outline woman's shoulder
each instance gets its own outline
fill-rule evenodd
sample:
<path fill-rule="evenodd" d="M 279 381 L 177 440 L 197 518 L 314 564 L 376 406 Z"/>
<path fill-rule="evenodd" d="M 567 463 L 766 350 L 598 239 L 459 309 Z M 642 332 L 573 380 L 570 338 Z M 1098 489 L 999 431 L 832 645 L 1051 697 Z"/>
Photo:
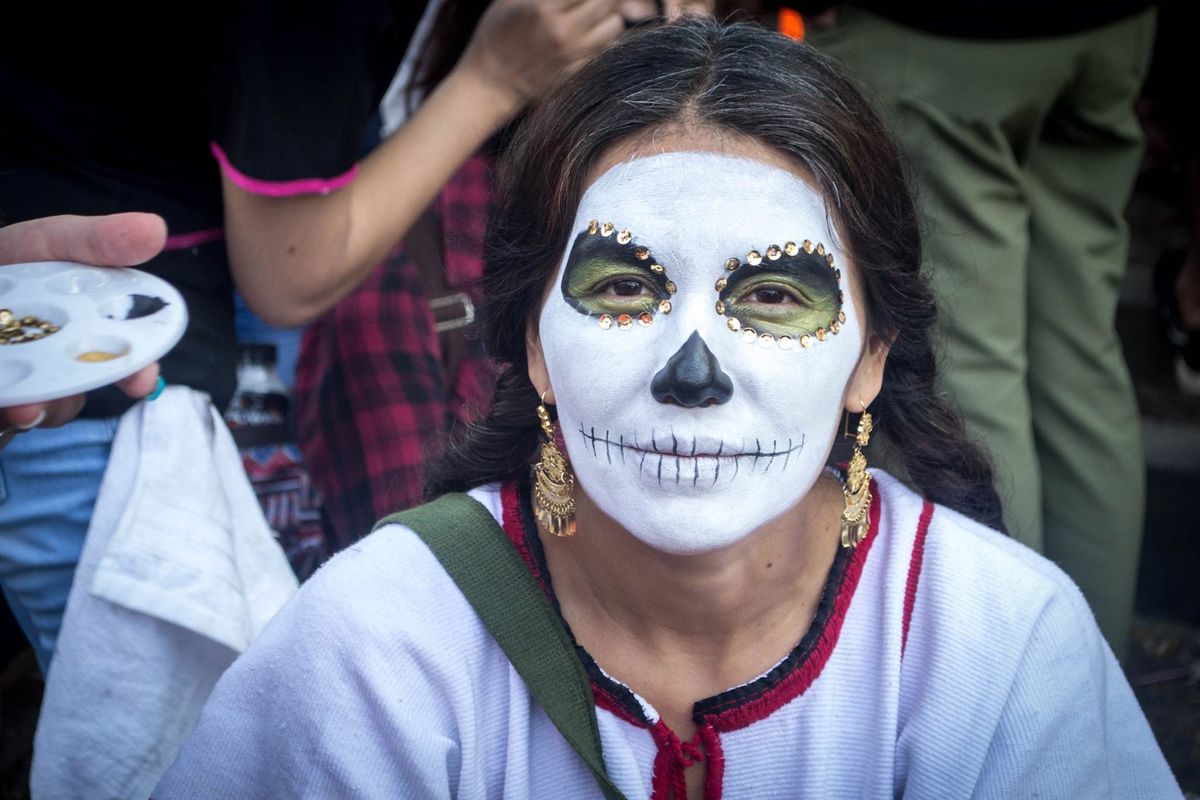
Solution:
<path fill-rule="evenodd" d="M 329 560 L 302 586 L 299 600 L 309 607 L 326 608 L 338 617 L 369 628 L 369 633 L 386 634 L 389 628 L 412 628 L 430 620 L 430 610 L 437 610 L 435 626 L 442 637 L 449 633 L 447 625 L 476 629 L 479 624 L 466 599 L 420 535 L 399 522 L 386 518 L 373 531 Z M 467 494 L 499 521 L 501 513 L 500 487 L 494 484 L 474 489 Z"/>
<path fill-rule="evenodd" d="M 928 578 L 939 585 L 960 586 L 967 590 L 956 602 L 977 598 L 986 603 L 1001 595 L 1006 605 L 1024 606 L 1033 613 L 1052 598 L 1059 598 L 1092 618 L 1074 581 L 1053 562 L 1010 536 L 987 526 L 951 508 L 927 501 L 893 476 L 878 471 L 875 477 L 884 505 L 884 513 L 889 513 L 893 526 L 903 531 L 920 572 L 914 579 Z"/>

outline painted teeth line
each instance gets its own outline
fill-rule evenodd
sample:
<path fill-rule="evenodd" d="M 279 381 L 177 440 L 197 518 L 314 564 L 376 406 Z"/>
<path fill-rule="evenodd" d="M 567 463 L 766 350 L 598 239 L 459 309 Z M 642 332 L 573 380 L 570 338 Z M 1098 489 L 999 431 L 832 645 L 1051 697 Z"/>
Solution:
<path fill-rule="evenodd" d="M 704 454 L 697 456 L 695 452 L 697 445 L 694 437 L 691 443 L 681 442 L 672 431 L 671 435 L 672 447 L 670 451 L 659 450 L 656 433 L 652 433 L 652 441 L 651 448 L 642 448 L 636 439 L 632 444 L 624 441 L 623 435 L 613 440 L 609 429 L 599 433 L 595 427 L 586 428 L 581 424 L 578 431 L 593 453 L 593 457 L 598 457 L 603 447 L 608 462 L 612 463 L 613 453 L 623 458 L 620 452 L 626 450 L 646 456 L 662 456 L 670 458 L 725 459 L 753 458 L 760 459 L 784 457 L 801 450 L 804 446 L 804 436 L 797 442 L 789 437 L 786 447 L 779 447 L 780 440 L 772 440 L 772 447 L 764 451 L 761 440 L 756 440 L 755 450 L 735 453 L 726 453 L 723 440 L 719 442 L 718 453 L 710 455 Z"/>
<path fill-rule="evenodd" d="M 726 320 L 729 330 L 740 335 L 745 342 L 756 342 L 763 348 L 777 347 L 782 350 L 792 350 L 798 345 L 803 348 L 811 348 L 816 341 L 825 341 L 829 335 L 837 335 L 847 320 L 844 311 L 839 309 L 835 317 L 825 326 L 818 327 L 814 333 L 794 337 L 787 335 L 776 336 L 765 332 L 760 333 L 750 326 L 743 326 L 740 319 L 731 316 Z M 790 240 L 781 247 L 775 244 L 768 246 L 765 251 L 766 261 L 777 261 L 782 255 L 797 256 L 801 250 L 807 254 L 815 254 L 823 258 L 835 274 L 836 280 L 840 282 L 842 275 L 840 270 L 834 266 L 833 252 L 827 252 L 823 243 L 814 244 L 811 240 L 805 239 L 798 245 Z M 731 257 L 724 262 L 726 271 L 732 273 L 744 265 L 759 266 L 764 259 L 764 253 L 757 250 L 750 250 L 743 259 Z M 720 277 L 714 286 L 718 292 L 724 291 L 728 284 L 728 277 Z M 727 307 L 724 301 L 718 300 L 715 305 L 717 315 L 726 316 Z M 844 303 L 844 293 L 839 290 L 838 295 L 839 303 Z"/>

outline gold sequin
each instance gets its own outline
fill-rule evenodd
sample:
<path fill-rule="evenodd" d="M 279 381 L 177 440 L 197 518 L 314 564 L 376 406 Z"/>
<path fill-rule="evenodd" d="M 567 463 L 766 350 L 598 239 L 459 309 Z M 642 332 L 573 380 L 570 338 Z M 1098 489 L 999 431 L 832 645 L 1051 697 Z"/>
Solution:
<path fill-rule="evenodd" d="M 599 230 L 600 225 L 598 220 L 593 219 L 589 221 L 587 230 L 590 235 L 595 235 Z"/>
<path fill-rule="evenodd" d="M 718 300 L 715 305 L 716 313 L 720 315 L 724 315 L 726 307 L 724 301 Z"/>
<path fill-rule="evenodd" d="M 653 316 L 648 312 L 642 312 L 638 318 L 639 324 L 644 327 L 647 327 L 652 324 L 653 320 Z"/>
<path fill-rule="evenodd" d="M 619 329 L 627 329 L 631 327 L 633 320 L 630 314 L 620 314 L 616 319 L 617 325 Z"/>
<path fill-rule="evenodd" d="M 818 327 L 815 333 L 818 340 L 821 341 L 825 341 L 827 336 L 827 330 L 823 327 Z"/>
<path fill-rule="evenodd" d="M 639 260 L 647 260 L 649 257 L 649 249 L 643 246 L 639 246 L 634 249 L 634 253 L 635 257 Z"/>
<path fill-rule="evenodd" d="M 740 262 L 738 258 L 734 257 L 730 257 L 725 263 L 726 270 L 730 271 L 734 271 L 740 266 Z"/>
<path fill-rule="evenodd" d="M 799 341 L 802 347 L 806 348 L 810 348 L 813 342 L 812 337 L 806 334 L 806 335 L 801 336 Z"/>
<path fill-rule="evenodd" d="M 601 226 L 600 231 L 601 235 L 606 237 L 611 235 L 614 231 L 615 227 L 611 222 L 606 222 Z"/>
<path fill-rule="evenodd" d="M 658 308 L 661 313 L 665 314 L 669 314 L 672 309 L 672 305 L 670 301 L 666 299 L 664 299 L 659 302 Z"/>
<path fill-rule="evenodd" d="M 655 263 L 650 266 L 651 271 L 655 273 L 660 274 L 664 273 L 664 268 L 661 264 Z"/>
<path fill-rule="evenodd" d="M 754 342 L 757 338 L 757 332 L 753 328 L 747 327 L 741 329 L 741 334 L 743 339 L 748 342 Z"/>
<path fill-rule="evenodd" d="M 780 247 L 776 245 L 770 245 L 766 251 L 766 257 L 770 260 L 774 261 L 779 259 L 782 253 Z"/>
<path fill-rule="evenodd" d="M 789 256 L 795 256 L 799 252 L 799 248 L 795 242 L 790 241 L 784 244 L 784 252 Z"/>
<path fill-rule="evenodd" d="M 628 244 L 632 239 L 632 234 L 627 230 L 623 230 L 618 233 L 617 238 L 618 243 L 623 244 Z"/>
<path fill-rule="evenodd" d="M 774 336 L 768 333 L 762 333 L 758 338 L 758 342 L 761 347 L 767 348 L 771 347 L 775 344 L 775 340 Z"/>
<path fill-rule="evenodd" d="M 759 265 L 762 260 L 762 255 L 756 250 L 752 250 L 747 254 L 745 259 L 747 263 L 753 266 Z"/>
<path fill-rule="evenodd" d="M 677 292 L 677 288 L 676 284 L 672 281 L 668 280 L 665 284 L 666 291 L 673 296 Z"/>
<path fill-rule="evenodd" d="M 736 332 L 740 331 L 741 325 L 740 320 L 735 317 L 730 317 L 727 321 L 727 326 L 731 331 Z"/>
<path fill-rule="evenodd" d="M 821 243 L 816 244 L 816 251 L 819 256 L 825 256 L 825 246 Z"/>
<path fill-rule="evenodd" d="M 832 267 L 834 264 L 834 257 L 832 253 L 829 253 L 826 258 L 828 265 Z"/>
<path fill-rule="evenodd" d="M 790 350 L 794 348 L 795 344 L 795 340 L 789 336 L 785 335 L 778 338 L 778 345 L 781 350 Z"/>
<path fill-rule="evenodd" d="M 830 324 L 829 329 L 832 333 L 836 335 L 840 332 L 840 325 L 837 320 L 833 320 Z"/>
<path fill-rule="evenodd" d="M 723 277 L 716 281 L 715 286 L 716 291 L 721 292 L 726 288 L 727 284 L 727 279 Z"/>
<path fill-rule="evenodd" d="M 844 324 L 846 321 L 846 316 L 844 311 L 839 310 L 837 314 L 838 321 Z"/>
<path fill-rule="evenodd" d="M 811 254 L 813 251 L 813 244 L 810 240 L 804 239 L 801 245 L 803 250 L 807 253 Z"/>
<path fill-rule="evenodd" d="M 613 317 L 608 314 L 601 314 L 598 318 L 598 323 L 601 328 L 606 330 L 611 328 L 613 324 Z"/>

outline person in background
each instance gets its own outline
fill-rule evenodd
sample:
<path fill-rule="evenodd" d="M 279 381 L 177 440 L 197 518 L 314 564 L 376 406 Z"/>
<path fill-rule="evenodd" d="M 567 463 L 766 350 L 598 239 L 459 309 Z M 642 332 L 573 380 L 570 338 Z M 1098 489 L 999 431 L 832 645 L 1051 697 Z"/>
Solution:
<path fill-rule="evenodd" d="M 490 6 L 458 65 L 402 130 L 360 163 L 357 159 L 365 126 L 390 78 L 417 19 L 394 16 L 383 0 L 361 0 L 354 7 L 260 2 L 181 8 L 186 36 L 146 36 L 162 9 L 138 3 L 116 11 L 64 0 L 17 8 L 7 24 L 24 33 L 0 54 L 0 101 L 11 111 L 0 133 L 0 216 L 10 223 L 67 212 L 93 214 L 132 210 L 158 212 L 169 227 L 164 252 L 142 266 L 179 287 L 189 307 L 190 323 L 183 340 L 160 364 L 165 381 L 205 392 L 220 410 L 232 395 L 236 352 L 232 322 L 234 286 L 262 319 L 284 327 L 305 323 L 354 288 L 412 224 L 450 175 L 489 135 L 556 76 L 613 40 L 625 28 L 612 0 L 499 0 Z M 15 485 L 78 462 L 84 447 L 95 456 L 63 473 L 73 486 L 46 508 L 27 490 L 11 491 L 0 509 L 0 583 L 45 669 L 48 664 L 117 420 L 133 401 L 118 392 L 91 393 L 78 419 L 50 435 L 38 428 L 13 440 L 0 458 L 6 480 Z"/>
<path fill-rule="evenodd" d="M 482 257 L 482 240 L 492 192 L 492 162 L 509 138 L 498 119 L 485 144 L 448 180 L 404 240 L 360 286 L 310 325 L 304 334 L 297 371 L 296 420 L 304 461 L 323 497 L 325 517 L 336 549 L 354 540 L 384 513 L 416 504 L 421 499 L 425 466 L 447 433 L 485 411 L 494 378 L 494 366 L 484 357 L 473 322 Z M 424 105 L 435 100 L 445 82 L 452 78 L 492 0 L 435 0 L 428 5 L 381 107 L 383 141 L 393 138 Z M 640 24 L 665 15 L 712 12 L 712 0 L 625 0 L 616 6 L 626 24 Z"/>
<path fill-rule="evenodd" d="M 1111 3 L 967 3 L 955 5 L 866 3 L 839 6 L 822 17 L 829 27 L 810 26 L 809 41 L 846 65 L 879 104 L 912 170 L 928 231 L 925 261 L 945 312 L 941 327 L 945 343 L 941 386 L 963 410 L 969 431 L 994 453 L 1007 525 L 1015 536 L 1059 564 L 1080 585 L 1114 651 L 1123 655 L 1128 640 L 1144 512 L 1145 479 L 1138 409 L 1114 324 L 1119 286 L 1127 264 L 1128 234 L 1124 213 L 1140 163 L 1143 136 L 1133 106 L 1149 67 L 1156 13 L 1145 0 Z M 829 8 L 826 4 L 808 4 L 810 13 Z"/>

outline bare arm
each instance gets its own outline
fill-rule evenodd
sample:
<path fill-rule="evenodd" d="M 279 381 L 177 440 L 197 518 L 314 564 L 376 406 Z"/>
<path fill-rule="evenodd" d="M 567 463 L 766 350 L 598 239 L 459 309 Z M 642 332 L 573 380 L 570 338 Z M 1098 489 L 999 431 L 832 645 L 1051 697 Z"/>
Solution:
<path fill-rule="evenodd" d="M 407 231 L 457 169 L 479 146 L 550 82 L 616 38 L 624 27 L 613 0 L 494 0 L 482 19 L 462 60 L 408 122 L 364 161 L 353 182 L 330 194 L 275 198 L 248 193 L 223 176 L 226 237 L 234 280 L 252 309 L 270 324 L 296 326 L 314 318 L 354 288 Z"/>

